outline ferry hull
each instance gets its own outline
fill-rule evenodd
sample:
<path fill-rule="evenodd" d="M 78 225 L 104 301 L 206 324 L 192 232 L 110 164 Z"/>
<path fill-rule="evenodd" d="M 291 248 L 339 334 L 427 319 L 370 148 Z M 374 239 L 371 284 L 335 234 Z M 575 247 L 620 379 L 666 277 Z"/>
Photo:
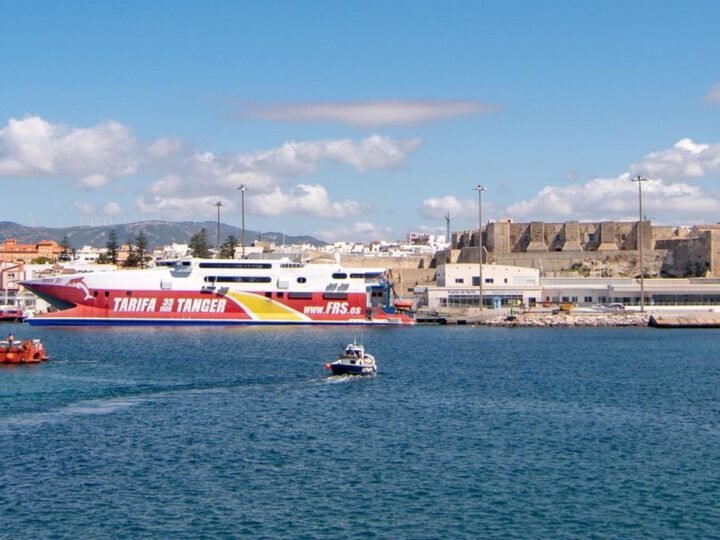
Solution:
<path fill-rule="evenodd" d="M 322 293 L 314 293 L 297 298 L 279 291 L 255 292 L 226 292 L 222 294 L 215 292 L 131 290 L 94 290 L 89 286 L 77 287 L 76 283 L 29 282 L 24 285 L 39 296 L 66 308 L 26 319 L 28 323 L 35 326 L 164 325 L 306 325 L 310 324 L 395 325 L 413 324 L 414 320 L 403 313 L 378 306 L 367 308 L 365 293 L 350 293 L 337 300 L 327 297 Z"/>

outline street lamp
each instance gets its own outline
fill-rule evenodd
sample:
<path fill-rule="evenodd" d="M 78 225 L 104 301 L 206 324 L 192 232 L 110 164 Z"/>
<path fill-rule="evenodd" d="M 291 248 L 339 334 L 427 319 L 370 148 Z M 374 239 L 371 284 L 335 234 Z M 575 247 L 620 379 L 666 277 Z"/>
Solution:
<path fill-rule="evenodd" d="M 640 270 L 640 311 L 644 313 L 644 278 L 643 255 L 642 222 L 643 224 L 642 195 L 642 183 L 647 181 L 647 179 L 639 175 L 631 181 L 638 183 L 639 195 L 639 218 L 637 235 L 639 248 Z"/>
<path fill-rule="evenodd" d="M 478 192 L 479 202 L 479 214 L 478 212 L 479 220 L 478 230 L 479 252 L 479 310 L 483 310 L 483 274 L 482 269 L 483 249 L 482 226 L 482 192 L 487 190 L 486 188 L 479 184 L 473 189 Z"/>
<path fill-rule="evenodd" d="M 236 189 L 241 190 L 241 203 L 242 225 L 241 234 L 242 254 L 242 258 L 246 257 L 245 256 L 245 217 L 244 198 L 245 192 L 248 188 L 243 184 Z"/>
<path fill-rule="evenodd" d="M 220 257 L 220 207 L 224 205 L 223 204 L 220 200 L 213 205 L 217 207 L 217 246 L 216 258 L 219 259 Z"/>

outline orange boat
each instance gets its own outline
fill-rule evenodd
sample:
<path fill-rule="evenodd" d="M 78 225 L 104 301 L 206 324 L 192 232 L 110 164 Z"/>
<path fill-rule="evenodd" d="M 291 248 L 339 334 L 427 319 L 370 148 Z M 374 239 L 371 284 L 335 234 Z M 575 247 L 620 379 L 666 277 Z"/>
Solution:
<path fill-rule="evenodd" d="M 0 341 L 0 364 L 12 364 L 39 363 L 48 360 L 43 343 L 38 339 L 28 339 L 19 341 Z"/>
<path fill-rule="evenodd" d="M 414 302 L 411 300 L 406 300 L 396 299 L 393 304 L 396 310 L 400 311 L 404 311 L 411 310 L 414 306 Z"/>

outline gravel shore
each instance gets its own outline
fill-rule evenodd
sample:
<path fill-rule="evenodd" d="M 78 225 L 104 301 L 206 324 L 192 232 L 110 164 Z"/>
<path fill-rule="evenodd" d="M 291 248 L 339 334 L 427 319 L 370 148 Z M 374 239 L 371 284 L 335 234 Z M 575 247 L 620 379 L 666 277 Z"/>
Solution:
<path fill-rule="evenodd" d="M 526 327 L 615 327 L 648 326 L 649 315 L 644 313 L 582 314 L 563 313 L 559 314 L 537 313 L 522 313 L 513 317 L 504 315 L 489 319 L 478 321 L 478 324 L 493 326 Z"/>

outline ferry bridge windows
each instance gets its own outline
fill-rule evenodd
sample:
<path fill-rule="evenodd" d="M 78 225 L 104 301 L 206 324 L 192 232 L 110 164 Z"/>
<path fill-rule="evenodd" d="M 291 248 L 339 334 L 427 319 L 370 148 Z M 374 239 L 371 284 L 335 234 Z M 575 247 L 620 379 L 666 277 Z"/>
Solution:
<path fill-rule="evenodd" d="M 298 277 L 296 281 L 297 281 L 297 283 L 303 284 L 307 282 L 307 278 L 303 277 Z"/>
<path fill-rule="evenodd" d="M 205 282 L 212 283 L 269 283 L 273 280 L 269 277 L 265 276 L 207 276 L 204 279 Z"/>
<path fill-rule="evenodd" d="M 200 268 L 223 269 L 272 269 L 272 263 L 262 263 L 240 262 L 203 262 L 198 264 Z"/>
<path fill-rule="evenodd" d="M 349 277 L 352 279 L 364 279 L 371 280 L 376 279 L 382 276 L 382 272 L 367 272 L 365 273 L 351 273 Z"/>

